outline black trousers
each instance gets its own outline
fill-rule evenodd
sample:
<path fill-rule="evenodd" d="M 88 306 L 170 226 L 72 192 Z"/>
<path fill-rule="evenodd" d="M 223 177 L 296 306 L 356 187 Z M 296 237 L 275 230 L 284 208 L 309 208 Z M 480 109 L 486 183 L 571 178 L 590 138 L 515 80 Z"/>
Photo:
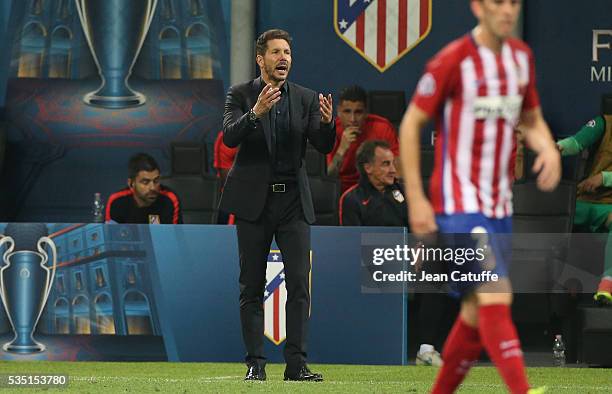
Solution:
<path fill-rule="evenodd" d="M 445 293 L 422 293 L 417 295 L 420 300 L 418 315 L 418 344 L 429 344 L 434 346 L 438 351 L 442 351 L 442 345 L 450 330 L 455 320 L 459 310 L 459 302 L 455 299 Z"/>
<path fill-rule="evenodd" d="M 300 195 L 297 185 L 289 185 L 285 193 L 274 193 L 270 190 L 261 216 L 255 222 L 236 219 L 240 261 L 240 313 L 243 337 L 247 352 L 246 359 L 247 363 L 266 364 L 263 352 L 264 342 L 264 322 L 263 299 L 266 282 L 267 259 L 273 236 L 282 253 L 287 293 L 286 312 L 286 338 L 284 353 L 288 371 L 292 373 L 297 371 L 306 360 L 306 343 L 310 305 L 309 279 L 311 266 L 309 254 L 310 248 L 310 227 L 304 218 L 300 200 Z"/>

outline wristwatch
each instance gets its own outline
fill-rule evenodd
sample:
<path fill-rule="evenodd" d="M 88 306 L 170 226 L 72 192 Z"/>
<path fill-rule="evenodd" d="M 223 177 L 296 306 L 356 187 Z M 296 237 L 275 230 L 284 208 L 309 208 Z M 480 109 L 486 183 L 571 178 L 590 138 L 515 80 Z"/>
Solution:
<path fill-rule="evenodd" d="M 252 123 L 254 124 L 257 120 L 258 118 L 253 109 L 250 109 L 248 113 L 248 120 Z"/>

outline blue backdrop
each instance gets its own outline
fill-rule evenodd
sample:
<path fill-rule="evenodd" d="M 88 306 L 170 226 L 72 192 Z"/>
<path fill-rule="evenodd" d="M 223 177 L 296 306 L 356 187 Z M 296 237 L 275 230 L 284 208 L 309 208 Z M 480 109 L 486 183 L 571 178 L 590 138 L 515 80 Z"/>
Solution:
<path fill-rule="evenodd" d="M 592 61 L 593 29 L 612 30 L 611 8 L 612 4 L 609 0 L 590 0 L 586 2 L 567 0 L 538 0 L 525 2 L 525 39 L 532 47 L 536 60 L 538 85 L 545 116 L 554 134 L 561 136 L 575 133 L 582 125 L 599 113 L 601 93 L 612 94 L 612 82 L 609 69 L 612 65 L 612 51 L 609 46 L 612 41 L 612 35 L 600 36 L 599 41 L 602 44 L 608 43 L 608 49 L 602 49 L 598 51 L 599 58 L 597 62 Z M 591 80 L 591 67 L 601 73 L 601 68 L 605 66 L 606 76 L 605 80 Z"/>
<path fill-rule="evenodd" d="M 333 0 L 283 1 L 266 0 L 258 2 L 256 32 L 258 34 L 270 28 L 281 28 L 289 31 L 294 40 L 293 49 L 293 62 L 291 78 L 296 82 L 318 91 L 336 93 L 343 87 L 354 84 L 361 84 L 365 89 L 386 90 L 405 90 L 409 99 L 427 60 L 452 39 L 464 34 L 476 23 L 465 1 L 433 0 L 432 29 L 426 38 L 384 73 L 380 73 L 335 33 L 333 22 Z"/>
<path fill-rule="evenodd" d="M 37 329 L 36 337 L 49 347 L 45 353 L 18 355 L 0 350 L 0 360 L 147 360 L 236 362 L 243 360 L 245 352 L 240 329 L 238 280 L 239 272 L 236 232 L 234 226 L 195 225 L 48 224 L 48 231 L 58 250 L 58 267 L 47 304 Z M 362 290 L 362 266 L 370 263 L 371 253 L 362 254 L 362 246 L 372 244 L 394 246 L 406 242 L 405 228 L 312 227 L 311 317 L 308 352 L 310 361 L 324 363 L 407 364 L 407 310 L 405 289 L 386 294 L 372 294 L 370 288 Z M 265 338 L 266 354 L 271 362 L 282 362 L 283 334 L 276 343 Z M 12 330 L 2 307 L 0 307 L 0 344 L 12 340 Z M 269 277 L 268 287 L 272 293 L 283 292 L 282 285 L 277 289 Z M 21 298 L 7 301 L 14 306 L 26 302 Z M 24 223 L 20 234 L 27 234 L 28 225 Z M 278 327 L 283 325 L 282 312 L 278 319 Z M 281 294 L 279 307 L 284 308 Z M 0 224 L 0 235 L 6 230 Z"/>
<path fill-rule="evenodd" d="M 234 226 L 150 226 L 156 264 L 153 270 L 153 285 L 159 310 L 159 317 L 168 359 L 173 361 L 240 361 L 244 354 L 240 330 L 238 295 L 238 257 L 235 230 Z M 313 362 L 376 364 L 406 364 L 407 310 L 403 294 L 361 294 L 361 253 L 362 235 L 375 232 L 370 228 L 312 227 L 312 315 L 309 338 L 309 360 Z M 282 361 L 282 343 L 279 347 L 266 339 L 266 353 L 271 361 Z M 376 229 L 375 233 L 388 233 L 390 244 L 404 236 L 404 228 Z"/>

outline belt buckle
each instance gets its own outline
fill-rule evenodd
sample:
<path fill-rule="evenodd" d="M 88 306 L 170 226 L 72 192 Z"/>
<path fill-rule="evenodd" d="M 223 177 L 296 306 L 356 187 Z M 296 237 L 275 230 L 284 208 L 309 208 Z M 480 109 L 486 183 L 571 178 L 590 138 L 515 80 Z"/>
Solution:
<path fill-rule="evenodd" d="M 273 184 L 272 187 L 272 192 L 277 193 L 284 193 L 286 190 L 286 186 L 284 183 L 280 183 L 278 184 Z"/>

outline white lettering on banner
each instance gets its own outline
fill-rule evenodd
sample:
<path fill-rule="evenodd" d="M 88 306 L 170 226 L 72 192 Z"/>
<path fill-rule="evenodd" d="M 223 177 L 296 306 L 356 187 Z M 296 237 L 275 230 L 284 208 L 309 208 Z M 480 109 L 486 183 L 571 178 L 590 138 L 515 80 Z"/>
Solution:
<path fill-rule="evenodd" d="M 597 63 L 599 62 L 602 54 L 602 50 L 612 51 L 612 29 L 592 29 L 592 62 Z M 612 82 L 612 66 L 607 62 L 609 64 L 601 65 L 596 65 L 592 64 L 590 70 L 590 80 L 592 83 L 603 82 Z M 610 56 L 604 56 L 604 60 L 610 58 Z M 612 52 L 608 53 L 612 55 Z"/>
<path fill-rule="evenodd" d="M 513 95 L 511 96 L 491 96 L 477 97 L 474 101 L 474 115 L 476 119 L 503 118 L 511 122 L 516 122 L 520 114 L 522 106 L 523 97 L 519 95 Z"/>
<path fill-rule="evenodd" d="M 610 42 L 600 43 L 600 36 L 607 35 L 612 37 L 612 30 L 605 30 L 593 29 L 592 60 L 594 62 L 599 62 L 599 49 L 606 49 L 610 50 L 611 46 Z"/>
<path fill-rule="evenodd" d="M 489 270 L 485 270 L 480 272 L 463 272 L 455 270 L 450 273 L 429 273 L 422 271 L 419 273 L 403 270 L 393 273 L 388 273 L 378 270 L 372 273 L 372 278 L 374 282 L 407 282 L 418 283 L 416 282 L 428 283 L 467 282 L 481 283 L 488 282 L 496 282 L 500 280 L 499 275 Z"/>
<path fill-rule="evenodd" d="M 612 82 L 612 66 L 602 66 L 598 68 L 595 66 L 591 66 L 591 82 Z"/>

